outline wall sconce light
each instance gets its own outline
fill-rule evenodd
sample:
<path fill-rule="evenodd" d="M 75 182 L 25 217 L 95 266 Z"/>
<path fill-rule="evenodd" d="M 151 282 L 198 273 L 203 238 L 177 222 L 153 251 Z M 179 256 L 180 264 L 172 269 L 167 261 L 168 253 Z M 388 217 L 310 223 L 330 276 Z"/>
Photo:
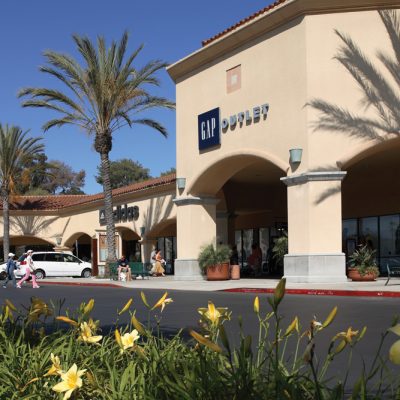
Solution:
<path fill-rule="evenodd" d="M 143 225 L 141 228 L 140 226 L 140 231 L 141 237 L 143 237 L 145 233 L 145 228 Z"/>
<path fill-rule="evenodd" d="M 295 148 L 297 149 L 291 149 L 289 150 L 290 156 L 290 163 L 293 164 L 299 164 L 301 163 L 302 153 L 303 149 L 299 148 Z"/>
<path fill-rule="evenodd" d="M 60 237 L 56 237 L 56 242 L 57 246 L 60 246 L 62 241 L 62 238 Z"/>
<path fill-rule="evenodd" d="M 186 178 L 176 178 L 176 184 L 178 189 L 181 190 L 185 189 L 186 182 Z"/>

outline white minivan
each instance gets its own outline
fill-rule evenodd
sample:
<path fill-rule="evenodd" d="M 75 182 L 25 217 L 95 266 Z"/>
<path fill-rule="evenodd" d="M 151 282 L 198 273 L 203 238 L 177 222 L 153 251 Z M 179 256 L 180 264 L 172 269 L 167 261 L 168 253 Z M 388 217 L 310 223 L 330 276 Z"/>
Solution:
<path fill-rule="evenodd" d="M 91 263 L 86 262 L 69 253 L 55 252 L 33 252 L 32 257 L 34 264 L 36 279 L 42 279 L 45 277 L 59 277 L 63 276 L 68 277 L 82 277 L 87 278 L 91 277 L 92 271 Z M 17 270 L 14 272 L 17 277 L 25 275 L 25 260 L 21 260 Z M 5 271 L 6 267 L 6 264 L 1 265 L 1 270 Z"/>

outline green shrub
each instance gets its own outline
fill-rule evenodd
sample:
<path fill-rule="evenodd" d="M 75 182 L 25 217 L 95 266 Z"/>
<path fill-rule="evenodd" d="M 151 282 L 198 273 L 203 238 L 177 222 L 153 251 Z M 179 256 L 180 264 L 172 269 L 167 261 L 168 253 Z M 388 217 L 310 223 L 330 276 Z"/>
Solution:
<path fill-rule="evenodd" d="M 148 311 L 148 320 L 142 323 L 131 309 L 132 298 L 117 314 L 130 313 L 130 323 L 126 326 L 116 325 L 111 333 L 103 335 L 99 328 L 99 321 L 94 321 L 91 316 L 95 301 L 83 302 L 76 313 L 58 316 L 63 303 L 49 305 L 39 298 L 33 298 L 30 307 L 25 310 L 17 310 L 10 301 L 5 300 L 0 318 L 0 399 L 93 399 L 100 400 L 163 399 L 167 400 L 220 399 L 298 399 L 305 400 L 346 399 L 350 396 L 345 393 L 346 379 L 331 381 L 327 379 L 329 367 L 335 358 L 347 351 L 349 357 L 367 329 L 356 330 L 350 328 L 333 336 L 325 356 L 316 361 L 316 352 L 321 356 L 323 350 L 317 349 L 315 338 L 334 321 L 337 311 L 336 306 L 322 323 L 314 318 L 303 331 L 297 317 L 287 326 L 283 326 L 283 320 L 279 313 L 279 306 L 285 295 L 285 279 L 279 282 L 272 297 L 268 297 L 269 309 L 263 313 L 264 307 L 256 296 L 253 305 L 254 312 L 259 322 L 259 336 L 255 339 L 245 333 L 243 323 L 239 317 L 239 345 L 234 348 L 228 338 L 232 334 L 226 324 L 231 318 L 231 312 L 226 308 L 220 308 L 209 302 L 207 307 L 199 308 L 200 324 L 198 329 L 190 331 L 191 340 L 185 340 L 181 332 L 170 338 L 163 337 L 159 324 L 163 309 L 172 302 L 166 292 L 154 305 L 150 305 L 144 293 L 140 296 Z M 398 375 L 391 378 L 383 355 L 378 353 L 372 365 L 364 368 L 353 390 L 352 399 L 367 399 L 400 398 L 400 384 Z M 391 346 L 389 358 L 400 365 L 400 339 Z M 396 319 L 392 327 L 383 335 L 379 350 L 390 332 L 400 336 L 400 325 Z M 288 341 L 295 341 L 294 354 L 286 354 Z M 149 321 L 154 312 L 157 323 L 156 328 L 150 328 Z"/>

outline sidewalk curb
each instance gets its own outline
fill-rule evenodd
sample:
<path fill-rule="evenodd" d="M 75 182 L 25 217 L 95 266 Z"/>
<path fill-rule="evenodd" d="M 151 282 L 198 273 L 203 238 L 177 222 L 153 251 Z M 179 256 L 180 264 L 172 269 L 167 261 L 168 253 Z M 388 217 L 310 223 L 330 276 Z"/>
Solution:
<path fill-rule="evenodd" d="M 319 289 L 286 289 L 285 294 L 306 295 L 335 296 L 362 297 L 389 297 L 393 298 L 400 297 L 400 292 L 386 291 L 377 291 L 355 290 L 341 290 Z M 251 293 L 274 293 L 275 289 L 271 288 L 261 289 L 263 288 L 236 288 L 232 289 L 226 289 L 220 290 L 226 292 Z"/>
<path fill-rule="evenodd" d="M 100 283 L 87 282 L 89 283 L 81 282 L 69 282 L 45 281 L 40 281 L 40 285 L 51 285 L 72 286 L 84 286 L 97 287 L 95 286 L 102 287 L 106 287 L 119 288 L 124 287 L 119 285 L 110 283 L 106 283 L 98 282 Z"/>

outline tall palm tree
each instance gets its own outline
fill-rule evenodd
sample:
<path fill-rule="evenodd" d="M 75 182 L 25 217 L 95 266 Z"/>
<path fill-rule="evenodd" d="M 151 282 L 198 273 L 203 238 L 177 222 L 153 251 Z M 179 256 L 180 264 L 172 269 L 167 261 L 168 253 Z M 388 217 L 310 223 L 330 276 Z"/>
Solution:
<path fill-rule="evenodd" d="M 20 91 L 19 96 L 28 98 L 21 104 L 25 107 L 43 107 L 57 112 L 62 115 L 45 123 L 43 127 L 44 131 L 67 124 L 77 125 L 89 134 L 94 136 L 94 148 L 100 154 L 105 208 L 107 248 L 108 252 L 106 263 L 105 275 L 109 275 L 109 263 L 116 260 L 115 237 L 115 229 L 113 217 L 109 153 L 112 148 L 112 133 L 125 125 L 141 124 L 151 127 L 167 137 L 167 131 L 162 125 L 152 119 L 140 118 L 139 114 L 149 109 L 161 107 L 173 109 L 174 103 L 164 98 L 151 95 L 146 88 L 150 86 L 159 86 L 159 81 L 155 74 L 168 65 L 160 60 L 150 61 L 138 70 L 132 65 L 144 45 L 126 57 L 128 39 L 128 35 L 125 31 L 119 43 L 113 41 L 107 50 L 104 37 L 97 37 L 97 47 L 86 37 L 73 35 L 73 39 L 83 60 L 82 65 L 71 56 L 50 51 L 44 53 L 48 65 L 40 67 L 41 71 L 55 77 L 64 85 L 67 92 L 44 88 L 25 88 Z"/>
<path fill-rule="evenodd" d="M 370 107 L 375 110 L 376 118 L 366 116 L 354 115 L 350 111 L 321 99 L 313 99 L 309 104 L 322 113 L 316 122 L 314 128 L 346 133 L 356 137 L 371 139 L 379 142 L 400 136 L 400 21 L 398 12 L 393 10 L 378 11 L 389 37 L 393 51 L 392 55 L 386 54 L 380 51 L 376 54 L 388 74 L 383 75 L 374 63 L 368 59 L 350 37 L 336 31 L 342 43 L 338 53 L 335 58 L 347 69 L 362 90 L 363 95 L 362 102 L 366 108 Z"/>
<path fill-rule="evenodd" d="M 43 138 L 31 138 L 27 137 L 28 131 L 23 132 L 18 126 L 0 125 L 0 195 L 3 205 L 3 222 L 4 226 L 3 241 L 3 249 L 4 259 L 7 258 L 9 251 L 9 232 L 10 228 L 9 215 L 9 204 L 10 196 L 14 191 L 17 179 L 21 171 L 28 162 L 37 155 L 44 150 L 44 145 L 40 142 Z"/>

